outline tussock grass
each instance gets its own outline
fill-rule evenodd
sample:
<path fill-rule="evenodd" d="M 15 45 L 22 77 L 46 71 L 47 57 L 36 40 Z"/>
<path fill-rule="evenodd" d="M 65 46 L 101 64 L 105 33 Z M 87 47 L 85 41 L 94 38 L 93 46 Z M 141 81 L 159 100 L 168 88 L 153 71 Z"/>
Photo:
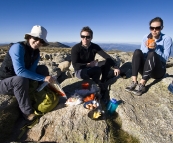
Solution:
<path fill-rule="evenodd" d="M 110 143 L 139 143 L 139 141 L 134 137 L 133 137 L 126 132 L 121 129 L 122 122 L 120 118 L 119 118 L 117 113 L 115 113 L 115 114 L 111 116 L 111 117 L 106 120 L 107 124 L 109 128 L 110 134 Z"/>

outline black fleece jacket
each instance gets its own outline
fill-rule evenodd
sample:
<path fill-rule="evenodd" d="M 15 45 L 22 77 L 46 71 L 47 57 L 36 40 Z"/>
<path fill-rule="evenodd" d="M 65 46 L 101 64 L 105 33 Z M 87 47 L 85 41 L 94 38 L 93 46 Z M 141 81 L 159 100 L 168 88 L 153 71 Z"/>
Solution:
<path fill-rule="evenodd" d="M 96 53 L 103 57 L 103 58 L 108 59 L 109 59 L 111 67 L 112 66 L 116 66 L 116 64 L 108 54 L 102 50 L 100 46 L 96 44 L 92 43 L 91 44 L 88 49 L 86 49 L 83 47 L 81 42 L 72 47 L 71 54 L 71 56 L 72 64 L 75 70 L 76 71 L 81 69 L 86 68 L 87 63 L 89 63 L 95 59 L 95 57 Z"/>

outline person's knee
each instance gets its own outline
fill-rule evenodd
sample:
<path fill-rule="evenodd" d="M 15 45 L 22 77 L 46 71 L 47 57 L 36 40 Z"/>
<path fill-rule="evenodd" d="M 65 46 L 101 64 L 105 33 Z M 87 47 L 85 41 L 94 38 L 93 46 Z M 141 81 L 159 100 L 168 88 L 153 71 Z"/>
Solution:
<path fill-rule="evenodd" d="M 154 51 L 150 51 L 149 53 L 148 51 L 147 58 L 150 58 L 156 56 L 156 53 Z"/>
<path fill-rule="evenodd" d="M 28 79 L 24 77 L 16 76 L 14 80 L 16 81 L 14 81 L 16 85 L 21 86 L 28 86 L 29 84 L 29 79 Z"/>
<path fill-rule="evenodd" d="M 134 52 L 133 56 L 137 57 L 142 55 L 142 51 L 140 49 L 136 49 Z"/>
<path fill-rule="evenodd" d="M 62 71 L 60 72 L 64 72 L 68 70 L 71 64 L 71 62 L 69 61 L 64 61 L 60 63 L 59 62 L 58 68 Z"/>

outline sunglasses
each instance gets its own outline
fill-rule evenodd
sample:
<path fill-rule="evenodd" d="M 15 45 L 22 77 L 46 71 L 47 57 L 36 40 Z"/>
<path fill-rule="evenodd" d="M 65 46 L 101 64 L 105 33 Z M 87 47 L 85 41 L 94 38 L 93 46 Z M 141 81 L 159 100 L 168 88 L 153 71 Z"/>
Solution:
<path fill-rule="evenodd" d="M 81 39 L 82 38 L 90 39 L 91 37 L 92 36 L 87 36 L 81 35 Z"/>
<path fill-rule="evenodd" d="M 155 28 L 156 31 L 161 30 L 162 27 L 161 26 L 155 27 L 151 27 L 150 25 L 150 30 L 154 30 Z"/>
<path fill-rule="evenodd" d="M 41 44 L 45 44 L 44 40 L 37 37 L 32 37 L 34 36 L 30 37 L 36 41 L 40 41 Z"/>

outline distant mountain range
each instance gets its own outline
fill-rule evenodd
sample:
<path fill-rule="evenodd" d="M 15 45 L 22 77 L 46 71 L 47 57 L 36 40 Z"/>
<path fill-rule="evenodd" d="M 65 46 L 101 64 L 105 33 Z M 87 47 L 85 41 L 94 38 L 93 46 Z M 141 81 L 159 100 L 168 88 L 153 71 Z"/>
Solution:
<path fill-rule="evenodd" d="M 63 44 L 59 42 L 49 42 L 49 45 L 46 47 L 52 47 L 65 48 L 70 48 L 70 46 Z"/>
<path fill-rule="evenodd" d="M 111 51 L 115 50 L 127 52 L 132 52 L 136 49 L 140 49 L 140 44 L 136 44 L 120 43 L 97 43 L 98 45 L 106 51 Z M 56 42 L 49 42 L 50 46 L 49 44 L 49 47 L 66 48 L 70 48 L 74 46 L 74 45 L 78 43 L 74 42 L 62 42 L 64 43 Z M 8 43 L 0 43 L 0 46 L 4 46 L 9 44 Z M 172 58 L 173 56 L 173 51 L 171 54 Z"/>
<path fill-rule="evenodd" d="M 49 42 L 49 45 L 46 47 L 51 47 L 64 48 L 70 48 L 70 46 L 63 44 L 59 42 Z M 1 43 L 0 46 L 6 46 L 10 43 Z"/>
<path fill-rule="evenodd" d="M 9 43 L 0 43 L 0 46 L 7 45 Z"/>
<path fill-rule="evenodd" d="M 137 49 L 140 49 L 140 45 L 141 47 L 140 43 L 133 43 L 135 44 L 129 43 L 95 43 L 97 44 L 103 49 L 106 51 L 113 51 L 115 50 L 127 52 L 134 52 L 136 48 Z M 63 42 L 63 44 L 68 45 L 69 47 L 73 47 L 76 43 L 77 45 L 77 42 L 70 42 L 72 43 L 67 42 Z M 173 56 L 173 51 L 171 54 L 172 58 Z"/>
<path fill-rule="evenodd" d="M 127 52 L 128 51 L 133 51 L 138 48 L 140 48 L 140 45 L 135 44 L 119 43 L 97 43 L 100 47 L 107 51 L 114 50 L 118 50 Z M 49 43 L 48 47 L 52 47 L 56 48 L 54 47 L 61 48 L 70 48 L 74 46 L 74 45 L 78 43 L 74 42 L 70 42 L 72 43 L 64 42 L 62 43 L 58 42 L 49 42 Z M 6 46 L 10 43 L 1 43 L 0 46 Z"/>
<path fill-rule="evenodd" d="M 120 43 L 115 43 L 111 44 L 99 43 L 101 44 L 98 43 L 99 46 L 100 44 L 100 47 L 107 51 L 113 50 L 117 50 L 127 52 L 132 52 L 136 49 L 139 49 L 140 48 L 140 44 L 134 44 Z"/>
<path fill-rule="evenodd" d="M 97 44 L 102 48 L 107 51 L 114 50 L 124 51 L 127 52 L 134 51 L 135 49 L 139 49 L 140 48 L 140 44 L 135 44 L 121 43 L 95 43 Z M 70 45 L 68 46 L 72 47 L 76 44 L 78 44 L 76 42 L 68 43 L 69 42 L 64 42 L 65 45 Z"/>

